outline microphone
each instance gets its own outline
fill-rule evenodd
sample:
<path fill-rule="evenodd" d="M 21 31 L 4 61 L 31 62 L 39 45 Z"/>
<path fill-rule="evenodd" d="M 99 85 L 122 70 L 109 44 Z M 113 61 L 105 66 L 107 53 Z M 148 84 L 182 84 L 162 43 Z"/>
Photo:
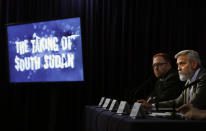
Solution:
<path fill-rule="evenodd" d="M 173 111 L 171 116 L 174 120 L 174 118 L 177 119 L 177 118 L 180 119 L 184 119 L 184 117 L 182 115 L 178 114 L 177 113 L 176 108 L 176 104 L 174 100 L 173 102 Z M 184 90 L 198 83 L 199 81 L 200 83 L 200 79 L 198 79 L 194 81 L 184 87 L 183 90 Z"/>
<path fill-rule="evenodd" d="M 128 92 L 126 96 L 126 100 L 130 103 L 132 103 L 136 101 L 138 99 L 144 99 L 148 94 L 143 93 L 142 95 L 140 92 L 144 91 L 142 92 L 149 90 L 147 91 L 151 90 L 150 87 L 151 87 L 151 83 L 154 83 L 156 81 L 156 77 L 155 79 L 154 75 L 150 75 L 145 81 L 138 86 L 139 87 L 134 88 Z"/>

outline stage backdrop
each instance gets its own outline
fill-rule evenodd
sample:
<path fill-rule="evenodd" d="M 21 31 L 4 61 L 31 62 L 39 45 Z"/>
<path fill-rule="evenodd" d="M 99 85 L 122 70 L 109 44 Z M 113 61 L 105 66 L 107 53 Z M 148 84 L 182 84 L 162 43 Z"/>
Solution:
<path fill-rule="evenodd" d="M 0 93 L 3 112 L 0 113 L 6 117 L 1 117 L 5 122 L 9 124 L 8 128 L 14 128 L 14 130 L 29 131 L 43 130 L 56 131 L 81 130 L 83 117 L 83 109 L 86 104 L 97 104 L 102 96 L 123 100 L 127 91 L 143 82 L 152 72 L 152 57 L 155 53 L 162 52 L 168 52 L 172 57 L 179 51 L 185 49 L 193 49 L 199 52 L 204 64 L 206 59 L 206 55 L 204 46 L 206 42 L 206 2 L 203 0 L 155 0 L 83 0 L 0 0 L 0 35 L 1 73 L 1 84 Z M 73 83 L 68 82 L 62 83 L 9 84 L 8 64 L 7 43 L 5 28 L 5 24 L 12 23 L 22 23 L 32 21 L 53 19 L 60 18 L 71 18 L 74 17 L 81 17 L 82 39 L 84 74 L 85 82 Z"/>

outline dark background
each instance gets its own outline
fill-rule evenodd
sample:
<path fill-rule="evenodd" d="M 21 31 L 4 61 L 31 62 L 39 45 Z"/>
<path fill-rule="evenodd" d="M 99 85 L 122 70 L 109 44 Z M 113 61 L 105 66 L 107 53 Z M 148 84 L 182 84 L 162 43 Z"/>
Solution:
<path fill-rule="evenodd" d="M 0 98 L 1 118 L 4 122 L 0 128 L 6 127 L 9 131 L 10 127 L 14 130 L 29 131 L 43 130 L 50 131 L 83 130 L 83 110 L 85 105 L 97 105 L 102 96 L 123 100 L 127 91 L 143 82 L 152 72 L 152 56 L 159 52 L 167 52 L 173 57 L 176 53 L 184 49 L 192 49 L 199 52 L 204 65 L 205 65 L 206 55 L 205 47 L 206 39 L 206 1 L 202 0 L 122 0 L 0 0 L 0 73 L 1 77 Z M 5 25 L 9 23 L 22 23 L 35 21 L 64 18 L 70 18 L 73 17 L 81 17 L 82 34 L 85 81 L 78 83 L 33 83 L 23 84 L 25 83 L 13 84 L 9 83 L 6 34 Z"/>

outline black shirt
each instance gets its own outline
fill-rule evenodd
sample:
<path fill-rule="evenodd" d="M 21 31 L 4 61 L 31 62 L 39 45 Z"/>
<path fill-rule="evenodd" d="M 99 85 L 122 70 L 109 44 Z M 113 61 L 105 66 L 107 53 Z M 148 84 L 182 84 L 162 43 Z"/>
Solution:
<path fill-rule="evenodd" d="M 133 104 L 136 100 L 140 99 L 144 99 L 147 100 L 151 95 L 152 97 L 152 99 L 148 102 L 150 103 L 154 103 L 158 102 L 165 101 L 177 98 L 181 93 L 184 87 L 184 83 L 186 82 L 181 82 L 179 78 L 178 72 L 174 69 L 172 69 L 168 71 L 162 78 L 156 79 L 152 76 L 141 85 L 137 88 L 132 90 L 130 93 L 130 95 L 127 100 L 130 104 Z"/>
<path fill-rule="evenodd" d="M 167 72 L 167 74 L 163 77 L 158 79 L 155 85 L 155 87 L 153 91 L 150 96 L 151 96 L 154 98 L 149 102 L 153 103 L 158 102 L 165 101 L 177 98 L 181 93 L 184 87 L 185 82 L 181 82 L 179 78 L 178 72 L 176 70 L 172 69 Z"/>

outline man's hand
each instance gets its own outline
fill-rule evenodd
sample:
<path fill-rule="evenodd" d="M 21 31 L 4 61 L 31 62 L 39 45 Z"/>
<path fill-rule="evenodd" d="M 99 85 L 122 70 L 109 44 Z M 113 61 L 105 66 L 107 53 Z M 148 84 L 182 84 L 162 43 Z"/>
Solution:
<path fill-rule="evenodd" d="M 187 113 L 187 112 L 193 108 L 192 104 L 185 104 L 181 106 L 176 110 L 179 112 L 183 114 Z"/>
<path fill-rule="evenodd" d="M 152 108 L 152 104 L 149 103 L 143 99 L 139 100 L 137 100 L 138 103 L 142 103 L 142 105 L 143 107 L 148 109 Z"/>
<path fill-rule="evenodd" d="M 183 105 L 176 110 L 181 113 L 185 116 L 186 119 L 204 119 L 206 112 L 202 110 L 196 108 L 191 105 L 193 104 L 185 104 Z"/>

